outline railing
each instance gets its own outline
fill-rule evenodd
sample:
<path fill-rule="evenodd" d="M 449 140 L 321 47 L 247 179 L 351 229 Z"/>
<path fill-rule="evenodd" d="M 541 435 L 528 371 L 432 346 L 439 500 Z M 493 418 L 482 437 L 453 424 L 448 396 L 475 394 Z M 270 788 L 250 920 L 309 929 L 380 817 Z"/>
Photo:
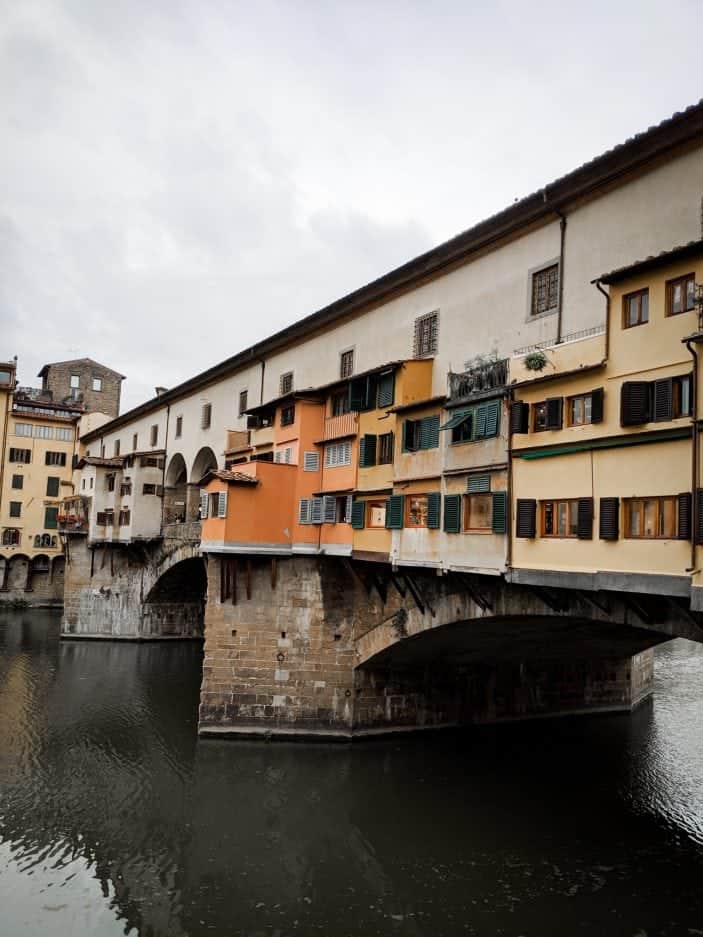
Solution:
<path fill-rule="evenodd" d="M 163 529 L 163 535 L 165 538 L 176 539 L 186 541 L 200 541 L 201 537 L 201 521 L 188 521 L 190 522 L 164 524 Z"/>
<path fill-rule="evenodd" d="M 550 339 L 519 348 L 514 350 L 513 357 L 520 357 L 535 351 L 546 349 L 592 337 L 603 335 L 606 329 L 605 324 L 565 334 L 559 343 L 554 339 Z"/>
<path fill-rule="evenodd" d="M 505 387 L 508 379 L 508 359 L 502 359 L 485 363 L 460 373 L 449 372 L 449 394 L 450 400 L 465 399 L 484 392 Z"/>
<path fill-rule="evenodd" d="M 325 419 L 323 439 L 326 440 L 348 436 L 356 435 L 358 422 L 358 414 L 355 412 L 349 412 L 337 416 L 329 417 Z"/>

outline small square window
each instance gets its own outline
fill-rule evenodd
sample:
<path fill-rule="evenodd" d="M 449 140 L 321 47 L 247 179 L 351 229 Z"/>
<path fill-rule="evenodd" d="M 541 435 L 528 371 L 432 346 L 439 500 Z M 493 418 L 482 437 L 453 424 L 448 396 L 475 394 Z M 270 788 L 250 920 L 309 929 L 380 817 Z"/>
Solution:
<path fill-rule="evenodd" d="M 23 489 L 24 476 L 15 474 L 12 477 L 12 488 L 20 490 Z"/>
<path fill-rule="evenodd" d="M 436 354 L 438 346 L 438 338 L 439 316 L 439 312 L 433 312 L 420 317 L 415 320 L 414 335 L 414 343 L 413 356 L 416 358 L 421 358 Z"/>
<path fill-rule="evenodd" d="M 95 392 L 102 392 L 102 379 L 98 377 L 92 377 L 92 390 Z"/>
<path fill-rule="evenodd" d="M 559 264 L 553 264 L 532 274 L 531 295 L 531 316 L 537 316 L 556 310 L 558 304 L 559 282 Z"/>
<path fill-rule="evenodd" d="M 22 503 L 20 502 L 10 501 L 9 512 L 10 517 L 17 518 L 21 517 L 21 511 Z"/>

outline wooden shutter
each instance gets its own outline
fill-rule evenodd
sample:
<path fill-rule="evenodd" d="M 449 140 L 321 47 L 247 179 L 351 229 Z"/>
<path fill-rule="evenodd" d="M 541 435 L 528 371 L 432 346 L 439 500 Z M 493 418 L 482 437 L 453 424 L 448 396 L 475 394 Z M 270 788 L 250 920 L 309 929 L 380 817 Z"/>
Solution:
<path fill-rule="evenodd" d="M 303 468 L 305 472 L 315 472 L 319 471 L 319 452 L 315 451 L 304 451 L 304 463 Z"/>
<path fill-rule="evenodd" d="M 386 526 L 390 529 L 402 529 L 404 518 L 404 507 L 405 495 L 393 495 L 388 498 L 386 516 Z"/>
<path fill-rule="evenodd" d="M 494 533 L 501 534 L 507 533 L 507 492 L 501 491 L 493 493 L 492 500 L 492 529 Z"/>
<path fill-rule="evenodd" d="M 441 507 L 441 492 L 433 492 L 428 494 L 428 502 L 427 525 L 429 529 L 439 529 L 440 525 Z"/>
<path fill-rule="evenodd" d="M 617 540 L 619 536 L 619 498 L 615 497 L 605 497 L 600 499 L 599 512 L 599 533 L 600 539 L 609 540 Z"/>
<path fill-rule="evenodd" d="M 421 419 L 421 428 L 420 449 L 426 450 L 438 447 L 439 443 L 439 432 L 440 418 L 438 414 L 434 416 L 428 417 Z"/>
<path fill-rule="evenodd" d="M 367 383 L 365 378 L 354 378 L 349 385 L 349 400 L 350 410 L 358 412 L 366 409 L 366 403 Z"/>
<path fill-rule="evenodd" d="M 597 388 L 591 392 L 591 422 L 595 424 L 603 421 L 604 409 L 604 388 Z"/>
<path fill-rule="evenodd" d="M 347 523 L 351 523 L 352 506 L 353 500 L 352 495 L 347 495 L 345 503 L 344 522 Z"/>
<path fill-rule="evenodd" d="M 486 416 L 485 437 L 494 437 L 498 435 L 500 422 L 501 401 L 492 401 L 486 404 Z"/>
<path fill-rule="evenodd" d="M 577 528 L 577 537 L 580 539 L 592 539 L 593 535 L 593 499 L 592 497 L 578 499 Z"/>
<path fill-rule="evenodd" d="M 546 428 L 549 430 L 557 430 L 562 428 L 563 422 L 563 397 L 556 397 L 554 398 L 547 398 L 545 402 L 546 406 Z"/>
<path fill-rule="evenodd" d="M 490 492 L 490 474 L 483 474 L 479 475 L 472 475 L 467 478 L 467 492 L 471 494 L 484 493 Z"/>
<path fill-rule="evenodd" d="M 318 496 L 312 498 L 311 509 L 311 524 L 321 524 L 323 521 L 323 501 L 322 497 L 316 497 Z"/>
<path fill-rule="evenodd" d="M 311 511 L 311 499 L 304 498 L 299 500 L 299 523 L 302 525 L 310 524 L 312 522 Z"/>
<path fill-rule="evenodd" d="M 388 372 L 380 376 L 378 384 L 378 408 L 389 407 L 393 405 L 394 399 L 394 372 Z"/>
<path fill-rule="evenodd" d="M 647 422 L 651 419 L 651 392 L 650 383 L 646 381 L 626 381 L 621 388 L 621 412 L 620 421 L 622 426 L 640 425 Z"/>
<path fill-rule="evenodd" d="M 654 421 L 665 421 L 673 419 L 673 380 L 670 378 L 653 381 L 653 417 Z"/>
<path fill-rule="evenodd" d="M 365 526 L 365 522 L 366 502 L 358 500 L 354 500 L 352 503 L 351 512 L 351 525 L 353 529 L 363 529 Z"/>
<path fill-rule="evenodd" d="M 336 497 L 327 495 L 323 497 L 323 506 L 322 510 L 324 523 L 336 523 Z"/>
<path fill-rule="evenodd" d="M 677 526 L 677 535 L 679 539 L 690 540 L 692 532 L 691 526 L 692 516 L 692 499 L 690 491 L 678 495 Z"/>
<path fill-rule="evenodd" d="M 200 506 L 201 518 L 204 519 L 208 517 L 208 496 L 207 491 L 201 490 L 200 495 Z"/>
<path fill-rule="evenodd" d="M 403 424 L 402 447 L 402 451 L 406 452 L 409 451 L 415 451 L 414 446 L 414 432 L 416 421 L 414 420 L 406 419 Z"/>
<path fill-rule="evenodd" d="M 227 509 L 227 491 L 220 491 L 218 494 L 218 517 L 222 518 L 226 517 Z"/>
<path fill-rule="evenodd" d="M 485 437 L 486 433 L 487 417 L 487 405 L 481 405 L 476 408 L 475 415 L 475 436 L 477 439 Z"/>
<path fill-rule="evenodd" d="M 444 531 L 448 533 L 459 533 L 461 529 L 461 495 L 445 495 L 444 502 Z"/>
<path fill-rule="evenodd" d="M 370 434 L 365 434 L 360 438 L 359 455 L 359 465 L 362 467 L 371 467 L 376 465 L 376 461 L 377 439 L 376 435 Z"/>
<path fill-rule="evenodd" d="M 535 499 L 517 499 L 516 506 L 516 536 L 523 538 L 534 538 L 536 535 L 536 511 L 537 503 Z"/>
<path fill-rule="evenodd" d="M 697 489 L 696 502 L 695 529 L 696 544 L 700 544 L 703 543 L 703 489 Z"/>
<path fill-rule="evenodd" d="M 512 434 L 527 434 L 529 425 L 529 404 L 523 401 L 516 401 L 511 404 L 510 411 L 510 430 Z"/>

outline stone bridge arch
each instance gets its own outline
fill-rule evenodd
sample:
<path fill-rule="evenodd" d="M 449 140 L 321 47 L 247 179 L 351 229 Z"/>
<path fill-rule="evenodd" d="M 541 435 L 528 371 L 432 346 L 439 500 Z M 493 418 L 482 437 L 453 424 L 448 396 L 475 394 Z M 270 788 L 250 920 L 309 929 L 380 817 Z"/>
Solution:
<path fill-rule="evenodd" d="M 173 453 L 166 470 L 164 482 L 164 523 L 168 524 L 186 521 L 187 515 L 188 474 L 185 460 L 181 452 Z"/>
<path fill-rule="evenodd" d="M 187 486 L 187 497 L 186 520 L 191 521 L 198 520 L 198 513 L 200 502 L 200 482 L 209 471 L 218 467 L 217 457 L 212 449 L 208 446 L 204 446 L 197 453 L 192 464 Z"/>

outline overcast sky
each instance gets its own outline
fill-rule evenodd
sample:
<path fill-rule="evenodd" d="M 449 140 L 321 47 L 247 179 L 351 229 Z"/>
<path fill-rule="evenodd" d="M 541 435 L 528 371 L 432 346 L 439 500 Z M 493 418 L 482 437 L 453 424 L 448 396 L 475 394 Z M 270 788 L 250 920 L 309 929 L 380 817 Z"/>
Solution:
<path fill-rule="evenodd" d="M 18 355 L 20 383 L 37 385 L 36 373 L 44 362 L 88 355 L 125 374 L 123 410 L 153 395 L 154 384 L 172 386 L 456 233 L 701 97 L 701 0 L 657 2 L 454 2 L 201 0 L 0 0 L 0 359 Z"/>

